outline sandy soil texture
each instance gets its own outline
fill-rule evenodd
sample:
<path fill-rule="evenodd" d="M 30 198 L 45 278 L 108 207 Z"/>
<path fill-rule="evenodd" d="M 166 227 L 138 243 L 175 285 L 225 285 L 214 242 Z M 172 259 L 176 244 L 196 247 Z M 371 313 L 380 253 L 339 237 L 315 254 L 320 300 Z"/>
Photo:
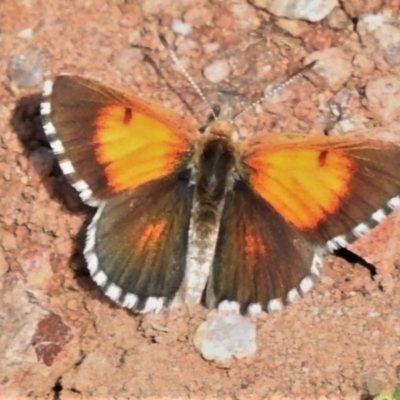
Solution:
<path fill-rule="evenodd" d="M 0 5 L 0 52 L 3 62 L 0 77 L 0 325 L 0 399 L 55 399 L 64 400 L 93 399 L 367 399 L 385 390 L 392 390 L 400 375 L 400 212 L 395 212 L 379 226 L 349 248 L 360 257 L 326 257 L 321 281 L 304 298 L 279 312 L 257 318 L 257 352 L 252 357 L 223 364 L 205 361 L 193 346 L 193 334 L 208 312 L 200 305 L 190 312 L 176 311 L 161 315 L 135 316 L 110 302 L 90 279 L 81 256 L 83 234 L 93 211 L 81 203 L 78 196 L 62 177 L 42 131 L 38 109 L 42 80 L 64 71 L 82 74 L 164 104 L 180 113 L 196 126 L 203 127 L 207 119 L 206 106 L 171 62 L 157 35 L 162 32 L 211 103 L 230 102 L 237 110 L 257 99 L 266 87 L 300 68 L 305 60 L 319 59 L 319 73 L 301 78 L 261 108 L 242 117 L 238 123 L 243 134 L 262 131 L 275 135 L 283 132 L 340 135 L 356 130 L 382 139 L 400 141 L 400 4 L 395 0 L 345 0 L 319 22 L 279 18 L 244 0 L 224 1 L 202 0 L 109 0 L 1 0 Z M 147 61 L 150 56 L 162 75 Z M 185 102 L 195 111 L 193 116 Z"/>

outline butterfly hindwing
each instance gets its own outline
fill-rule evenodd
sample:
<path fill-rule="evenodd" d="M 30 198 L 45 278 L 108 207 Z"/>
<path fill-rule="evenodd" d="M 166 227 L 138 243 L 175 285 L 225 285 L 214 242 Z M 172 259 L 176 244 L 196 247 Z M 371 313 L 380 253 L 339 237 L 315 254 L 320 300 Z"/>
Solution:
<path fill-rule="evenodd" d="M 62 170 L 85 202 L 92 204 L 108 195 L 137 187 L 146 182 L 167 175 L 185 163 L 190 156 L 193 137 L 192 131 L 179 116 L 162 107 L 123 93 L 86 78 L 72 75 L 59 75 L 54 82 L 46 81 L 41 108 L 44 129 L 52 148 L 58 159 Z"/>
<path fill-rule="evenodd" d="M 400 203 L 400 148 L 394 144 L 377 140 L 353 138 L 329 138 L 323 137 L 313 138 L 300 136 L 296 138 L 286 138 L 263 142 L 249 147 L 244 159 L 250 184 L 259 195 L 279 212 L 285 220 L 297 228 L 310 242 L 320 245 L 327 243 L 329 250 L 345 246 L 382 220 L 393 209 Z"/>
<path fill-rule="evenodd" d="M 282 306 L 281 300 L 288 296 L 290 301 L 299 295 L 296 289 L 305 278 L 302 291 L 307 291 L 312 282 L 311 278 L 307 278 L 310 268 L 317 275 L 321 259 L 317 251 L 305 240 L 297 229 L 290 225 L 268 204 L 259 196 L 243 180 L 238 180 L 234 185 L 233 189 L 227 193 L 226 201 L 222 215 L 212 271 L 212 294 L 217 304 L 222 301 L 235 301 L 245 308 L 253 304 L 257 304 L 265 310 L 271 310 Z"/>
<path fill-rule="evenodd" d="M 86 247 L 84 252 L 92 278 L 104 289 L 108 296 L 129 308 L 138 309 L 145 311 L 159 311 L 177 292 L 184 276 L 193 190 L 190 184 L 190 170 L 179 172 L 143 185 L 137 189 L 118 194 L 101 204 L 88 229 Z"/>

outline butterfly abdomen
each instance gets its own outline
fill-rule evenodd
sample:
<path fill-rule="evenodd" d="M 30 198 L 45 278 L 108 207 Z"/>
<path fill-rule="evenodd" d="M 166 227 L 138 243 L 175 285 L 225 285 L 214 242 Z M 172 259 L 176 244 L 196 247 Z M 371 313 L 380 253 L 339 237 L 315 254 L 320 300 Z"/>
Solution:
<path fill-rule="evenodd" d="M 226 192 L 230 190 L 232 185 L 231 178 L 235 162 L 234 150 L 230 138 L 208 136 L 199 147 L 194 169 L 195 191 L 190 226 L 187 262 L 183 292 L 186 304 L 194 304 L 199 302 L 210 275 L 219 228 L 219 224 L 222 212 Z"/>

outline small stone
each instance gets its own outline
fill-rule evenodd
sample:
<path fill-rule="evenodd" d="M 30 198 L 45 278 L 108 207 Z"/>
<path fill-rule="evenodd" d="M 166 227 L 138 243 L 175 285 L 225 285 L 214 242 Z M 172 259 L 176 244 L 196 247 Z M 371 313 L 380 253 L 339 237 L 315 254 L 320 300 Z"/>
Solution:
<path fill-rule="evenodd" d="M 398 25 L 397 19 L 393 17 L 391 11 L 386 11 L 378 14 L 367 14 L 361 16 L 357 24 L 357 30 L 363 43 L 367 47 L 371 47 L 371 52 L 380 52 L 387 63 L 392 66 L 399 65 L 400 63 L 400 29 Z"/>
<path fill-rule="evenodd" d="M 350 26 L 352 22 L 349 18 L 347 14 L 340 8 L 336 7 L 328 17 L 327 20 L 328 26 L 333 29 L 338 30 L 343 30 Z"/>
<path fill-rule="evenodd" d="M 45 252 L 38 249 L 24 249 L 16 254 L 15 260 L 19 265 L 21 269 L 24 273 L 27 284 L 31 287 L 42 288 L 46 286 L 53 275 L 49 254 Z"/>
<path fill-rule="evenodd" d="M 149 16 L 160 15 L 163 13 L 167 12 L 172 15 L 177 15 L 182 9 L 186 9 L 190 7 L 195 10 L 197 8 L 193 6 L 192 0 L 186 0 L 174 1 L 166 2 L 166 0 L 139 0 L 141 1 L 133 0 L 128 1 L 137 4 L 138 4 L 143 14 L 147 16 L 147 19 Z"/>
<path fill-rule="evenodd" d="M 276 20 L 276 25 L 278 26 L 287 32 L 291 35 L 295 37 L 299 37 L 301 36 L 310 29 L 310 24 L 304 21 L 298 20 L 293 20 L 282 18 L 280 18 Z"/>
<path fill-rule="evenodd" d="M 223 60 L 216 60 L 211 63 L 204 68 L 203 73 L 206 79 L 213 83 L 218 83 L 226 79 L 229 75 L 231 71 L 231 68 L 228 63 L 225 59 L 221 59 Z"/>
<path fill-rule="evenodd" d="M 220 44 L 215 42 L 208 42 L 203 45 L 204 52 L 208 54 L 209 53 L 215 52 L 220 49 Z"/>
<path fill-rule="evenodd" d="M 231 13 L 224 9 L 220 9 L 222 10 L 220 12 L 215 14 L 214 18 L 214 22 L 217 27 L 222 30 L 228 30 L 226 31 L 232 30 L 235 25 L 235 22 L 233 17 Z"/>
<path fill-rule="evenodd" d="M 143 61 L 144 56 L 142 49 L 130 47 L 131 48 L 126 48 L 122 50 L 118 53 L 114 59 L 114 64 L 120 71 L 125 72 L 130 72 L 135 65 Z"/>
<path fill-rule="evenodd" d="M 46 366 L 51 366 L 58 354 L 62 351 L 64 346 L 71 340 L 72 336 L 70 332 L 70 328 L 64 324 L 60 316 L 55 314 L 50 314 L 38 322 L 34 336 L 33 335 L 31 344 L 35 349 L 36 354 L 39 360 L 43 361 Z"/>
<path fill-rule="evenodd" d="M 223 363 L 232 360 L 233 358 L 240 359 L 250 356 L 255 353 L 257 348 L 256 341 L 256 330 L 255 326 L 250 319 L 236 313 L 220 313 L 216 311 L 212 311 L 208 316 L 207 320 L 200 325 L 195 333 L 193 341 L 196 348 L 206 360 L 211 360 Z"/>
<path fill-rule="evenodd" d="M 375 311 L 370 311 L 372 312 L 369 312 L 367 316 L 370 318 L 375 318 L 380 317 L 381 314 L 379 312 Z"/>
<path fill-rule="evenodd" d="M 352 72 L 352 64 L 349 58 L 342 49 L 333 47 L 314 52 L 305 58 L 305 62 L 306 64 L 317 59 L 317 62 L 313 69 L 320 78 L 324 80 L 325 84 L 333 91 L 338 91 L 348 80 L 351 76 Z"/>
<path fill-rule="evenodd" d="M 375 64 L 373 60 L 365 54 L 356 54 L 353 60 L 353 65 L 355 68 L 354 75 L 357 76 L 361 76 L 361 77 L 370 75 L 374 70 L 375 68 Z"/>
<path fill-rule="evenodd" d="M 0 242 L 4 250 L 4 251 L 8 251 L 15 250 L 17 247 L 17 241 L 15 235 L 7 230 L 1 229 L 0 232 Z"/>
<path fill-rule="evenodd" d="M 40 85 L 43 83 L 44 75 L 44 70 L 42 65 L 39 60 L 29 56 L 22 55 L 12 56 L 9 62 L 7 68 L 7 74 L 10 79 L 20 88 L 32 87 L 33 86 Z"/>
<path fill-rule="evenodd" d="M 68 301 L 67 306 L 68 309 L 74 311 L 80 310 L 79 309 L 79 305 L 76 299 L 71 299 L 73 300 Z"/>
<path fill-rule="evenodd" d="M 354 369 L 350 368 L 346 368 L 342 370 L 341 374 L 345 379 L 354 380 L 356 376 L 356 371 Z"/>
<path fill-rule="evenodd" d="M 384 123 L 388 123 L 392 122 L 398 118 L 400 114 L 400 99 L 399 95 L 400 91 L 400 78 L 393 76 L 385 76 L 368 82 L 365 91 L 367 102 L 367 106 L 375 115 L 379 116 Z"/>
<path fill-rule="evenodd" d="M 176 45 L 176 48 L 177 54 L 184 54 L 187 52 L 189 52 L 198 49 L 199 47 L 198 43 L 192 40 L 185 38 L 185 39 L 180 42 L 180 43 Z"/>
<path fill-rule="evenodd" d="M 127 13 L 123 15 L 119 22 L 119 26 L 123 28 L 128 28 L 133 29 L 139 25 L 141 21 L 141 15 L 142 14 L 130 12 L 132 13 Z"/>
<path fill-rule="evenodd" d="M 53 152 L 49 148 L 45 147 L 40 147 L 31 152 L 29 157 L 29 161 L 32 167 L 33 167 L 40 177 L 48 177 L 53 169 L 54 163 L 55 158 Z"/>
<path fill-rule="evenodd" d="M 19 32 L 18 31 L 17 37 L 21 39 L 28 39 L 32 37 L 33 35 L 33 30 L 31 28 L 27 28 L 25 29 L 24 29 Z"/>
<path fill-rule="evenodd" d="M 278 16 L 293 19 L 302 19 L 313 22 L 317 22 L 323 19 L 330 14 L 330 13 L 338 4 L 338 0 L 250 0 L 256 7 L 265 8 L 268 12 Z"/>
<path fill-rule="evenodd" d="M 243 29 L 250 29 L 258 25 L 258 19 L 256 15 L 256 10 L 251 6 L 247 3 L 243 3 L 233 4 L 231 8 L 232 14 L 235 18 L 235 22 Z"/>
<path fill-rule="evenodd" d="M 189 34 L 192 30 L 192 26 L 190 24 L 183 21 L 181 20 L 175 19 L 172 21 L 172 25 L 171 27 L 174 33 L 175 32 L 176 34 L 180 34 L 184 36 Z"/>
<path fill-rule="evenodd" d="M 26 226 L 24 226 L 18 225 L 15 230 L 15 234 L 17 241 L 17 242 L 21 243 L 28 239 L 30 234 L 30 233 Z"/>
<path fill-rule="evenodd" d="M 365 117 L 361 115 L 351 115 L 340 119 L 340 121 L 336 123 L 335 127 L 339 132 L 344 133 L 356 131 L 365 129 L 367 126 L 369 120 Z"/>
<path fill-rule="evenodd" d="M 139 46 L 141 39 L 141 32 L 138 30 L 131 30 L 128 34 L 128 41 L 129 45 L 134 46 Z"/>
<path fill-rule="evenodd" d="M 373 13 L 377 13 L 380 9 L 381 11 L 385 0 L 352 0 L 350 1 L 343 1 L 342 4 L 345 12 L 352 18 L 357 18 L 364 14 Z"/>
<path fill-rule="evenodd" d="M 202 8 L 196 7 L 192 7 L 184 14 L 183 19 L 184 22 L 189 24 L 194 27 L 205 26 L 211 26 L 212 24 L 213 18 L 213 14 L 210 8 L 205 8 L 207 7 Z"/>

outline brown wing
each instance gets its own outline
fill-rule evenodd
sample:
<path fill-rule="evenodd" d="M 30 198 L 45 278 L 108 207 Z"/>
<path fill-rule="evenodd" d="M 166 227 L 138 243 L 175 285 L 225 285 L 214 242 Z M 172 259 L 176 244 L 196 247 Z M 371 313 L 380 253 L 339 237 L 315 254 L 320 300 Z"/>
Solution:
<path fill-rule="evenodd" d="M 192 200 L 192 187 L 190 183 L 190 171 L 186 170 L 143 185 L 137 189 L 116 195 L 101 204 L 87 231 L 85 254 L 89 270 L 95 282 L 101 286 L 109 297 L 127 307 L 145 311 L 158 311 L 174 297 L 183 279 L 185 269 L 190 215 Z"/>
<path fill-rule="evenodd" d="M 367 231 L 369 227 L 376 225 L 394 208 L 400 203 L 400 147 L 394 144 L 377 140 L 352 138 L 335 138 L 298 136 L 294 138 L 284 137 L 271 143 L 266 141 L 250 144 L 243 159 L 244 167 L 247 171 L 247 178 L 254 190 L 286 220 L 298 229 L 310 242 L 321 245 L 327 242 L 329 250 L 344 246 Z"/>
<path fill-rule="evenodd" d="M 280 299 L 285 299 L 289 293 L 289 301 L 294 296 L 299 296 L 295 289 L 299 287 L 303 292 L 307 291 L 312 283 L 312 279 L 307 277 L 311 272 L 318 275 L 318 267 L 321 260 L 318 250 L 309 245 L 298 230 L 286 222 L 283 217 L 260 197 L 243 181 L 238 181 L 231 192 L 227 196 L 220 227 L 212 271 L 211 294 L 217 303 L 224 301 L 234 301 L 240 303 L 244 312 L 251 304 L 259 304 L 264 310 L 273 309 L 279 306 Z"/>
<path fill-rule="evenodd" d="M 80 194 L 83 200 L 90 204 L 111 194 L 135 188 L 148 181 L 166 176 L 188 161 L 194 136 L 193 132 L 178 115 L 163 107 L 105 86 L 93 80 L 71 75 L 60 75 L 52 82 L 47 80 L 44 87 L 41 108 L 44 129 L 53 150 L 57 156 L 62 170 L 71 183 Z"/>

